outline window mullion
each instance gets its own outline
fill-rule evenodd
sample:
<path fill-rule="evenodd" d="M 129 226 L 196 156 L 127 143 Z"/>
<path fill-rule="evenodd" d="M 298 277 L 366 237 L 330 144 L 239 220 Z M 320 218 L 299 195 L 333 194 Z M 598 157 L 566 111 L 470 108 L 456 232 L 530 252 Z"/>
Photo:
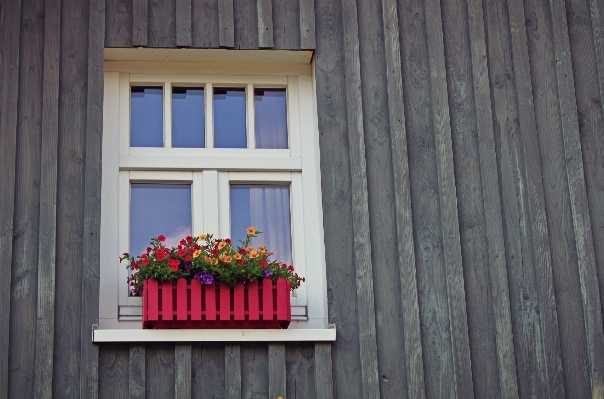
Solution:
<path fill-rule="evenodd" d="M 203 211 L 204 233 L 209 233 L 218 236 L 220 232 L 219 229 L 219 222 L 218 211 L 219 207 L 218 190 L 218 172 L 215 170 L 206 170 L 202 172 L 203 176 L 202 191 Z"/>
<path fill-rule="evenodd" d="M 204 212 L 203 214 L 205 208 L 203 198 L 203 172 L 199 171 L 200 172 L 193 172 L 192 193 L 191 203 L 192 205 L 192 221 L 193 225 L 192 228 L 192 234 L 196 236 L 205 233 L 204 218 Z"/>
<path fill-rule="evenodd" d="M 247 133 L 247 148 L 253 149 L 256 148 L 255 139 L 255 121 L 254 98 L 254 84 L 248 84 L 246 90 L 246 111 Z"/>
<path fill-rule="evenodd" d="M 172 86 L 170 81 L 164 82 L 164 94 L 163 98 L 164 108 L 164 148 L 172 148 Z"/>
<path fill-rule="evenodd" d="M 206 83 L 205 88 L 204 102 L 205 104 L 205 118 L 206 124 L 205 128 L 206 136 L 205 138 L 206 148 L 214 148 L 214 117 L 213 94 L 213 83 Z"/>

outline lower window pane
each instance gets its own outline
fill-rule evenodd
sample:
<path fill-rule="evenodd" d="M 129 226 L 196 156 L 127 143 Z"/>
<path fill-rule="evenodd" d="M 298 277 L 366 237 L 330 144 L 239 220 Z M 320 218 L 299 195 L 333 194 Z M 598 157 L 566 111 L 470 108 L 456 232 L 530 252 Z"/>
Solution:
<path fill-rule="evenodd" d="M 263 233 L 253 240 L 251 245 L 257 248 L 262 245 L 270 251 L 275 251 L 271 258 L 288 264 L 292 264 L 291 235 L 290 202 L 289 186 L 279 185 L 231 185 L 230 192 L 231 239 L 237 244 L 245 239 L 247 227 L 252 226 Z"/>

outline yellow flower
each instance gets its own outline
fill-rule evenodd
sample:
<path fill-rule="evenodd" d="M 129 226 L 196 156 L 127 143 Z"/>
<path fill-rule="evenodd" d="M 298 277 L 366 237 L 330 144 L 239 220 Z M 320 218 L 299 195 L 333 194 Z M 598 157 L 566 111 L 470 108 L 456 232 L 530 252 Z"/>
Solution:
<path fill-rule="evenodd" d="M 259 252 L 264 254 L 267 250 L 266 247 L 262 246 L 261 245 L 258 249 Z"/>
<path fill-rule="evenodd" d="M 210 262 L 211 264 L 216 265 L 217 265 L 219 261 L 218 258 L 212 258 Z"/>
<path fill-rule="evenodd" d="M 196 258 L 200 256 L 201 252 L 200 250 L 196 250 L 193 254 L 193 257 Z"/>
<path fill-rule="evenodd" d="M 257 258 L 259 255 L 259 253 L 257 251 L 253 250 L 251 250 L 249 254 L 249 257 L 253 259 L 253 258 Z"/>
<path fill-rule="evenodd" d="M 248 227 L 247 230 L 247 234 L 252 235 L 256 233 L 256 229 L 253 227 Z"/>
<path fill-rule="evenodd" d="M 247 249 L 248 252 L 254 251 L 255 250 L 254 247 L 250 246 L 248 246 Z"/>
<path fill-rule="evenodd" d="M 233 257 L 237 260 L 240 260 L 242 258 L 241 254 L 237 253 L 233 255 L 235 256 Z"/>
<path fill-rule="evenodd" d="M 202 234 L 198 237 L 200 241 L 204 241 L 206 239 L 207 235 L 206 234 Z"/>
<path fill-rule="evenodd" d="M 227 244 L 225 241 L 221 241 L 218 245 L 218 250 L 222 250 Z"/>

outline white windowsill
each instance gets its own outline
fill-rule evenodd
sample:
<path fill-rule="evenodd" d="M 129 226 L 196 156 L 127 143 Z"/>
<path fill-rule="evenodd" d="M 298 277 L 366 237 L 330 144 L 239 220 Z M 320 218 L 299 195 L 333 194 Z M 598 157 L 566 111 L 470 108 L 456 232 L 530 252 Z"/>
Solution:
<path fill-rule="evenodd" d="M 135 329 L 97 329 L 93 325 L 92 342 L 212 342 L 275 342 L 298 341 L 336 341 L 336 325 L 331 325 L 326 329 L 251 329 L 247 330 L 229 329 L 151 329 L 147 330 Z"/>

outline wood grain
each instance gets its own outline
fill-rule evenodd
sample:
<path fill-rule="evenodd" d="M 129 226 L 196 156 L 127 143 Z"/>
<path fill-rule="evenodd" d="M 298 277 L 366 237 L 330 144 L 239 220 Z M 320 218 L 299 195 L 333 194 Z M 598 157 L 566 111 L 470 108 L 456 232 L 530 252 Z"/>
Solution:
<path fill-rule="evenodd" d="M 315 382 L 317 399 L 330 399 L 334 398 L 333 381 L 333 367 L 331 353 L 331 343 L 315 343 Z"/>
<path fill-rule="evenodd" d="M 225 345 L 221 343 L 205 342 L 207 343 L 195 343 L 192 347 L 192 397 L 225 398 Z"/>
<path fill-rule="evenodd" d="M 300 49 L 300 5 L 298 1 L 292 0 L 272 0 L 273 31 L 274 39 L 274 47 L 277 49 Z"/>
<path fill-rule="evenodd" d="M 105 47 L 130 47 L 134 45 L 133 36 L 133 1 L 141 1 L 139 0 L 106 0 L 106 20 Z M 137 22 L 140 15 L 137 7 Z M 137 28 L 141 27 L 137 24 Z"/>
<path fill-rule="evenodd" d="M 257 0 L 258 32 L 258 47 L 263 48 L 270 48 L 274 47 L 273 32 L 272 0 Z"/>
<path fill-rule="evenodd" d="M 300 0 L 299 7 L 300 18 L 299 22 L 300 26 L 300 48 L 304 50 L 312 50 L 316 48 L 315 29 L 315 17 L 314 2 L 311 0 Z"/>
<path fill-rule="evenodd" d="M 234 29 L 234 48 L 239 49 L 257 49 L 259 46 L 259 32 L 258 5 L 255 0 L 234 0 L 233 3 Z"/>
<path fill-rule="evenodd" d="M 40 204 L 40 224 L 39 229 L 37 309 L 35 355 L 34 384 L 34 396 L 38 398 L 52 398 L 52 388 L 54 333 L 55 264 L 56 244 L 56 202 L 58 130 L 59 63 L 60 49 L 60 21 L 61 11 L 60 0 L 49 1 L 45 2 L 44 64 L 43 105 L 41 147 Z"/>
<path fill-rule="evenodd" d="M 225 398 L 231 399 L 242 398 L 242 369 L 241 346 L 238 344 L 226 344 L 224 351 L 224 374 Z"/>
<path fill-rule="evenodd" d="M 176 22 L 175 17 L 175 0 L 149 0 L 149 19 L 148 46 L 153 47 L 172 48 L 176 46 L 176 30 L 175 26 Z"/>
<path fill-rule="evenodd" d="M 128 345 L 121 343 L 113 343 L 109 344 L 102 344 L 99 351 L 98 375 L 99 383 L 98 399 L 127 399 L 137 397 L 135 396 L 129 396 L 129 392 L 128 385 L 129 381 L 128 350 Z"/>
<path fill-rule="evenodd" d="M 218 43 L 220 47 L 225 47 L 230 48 L 234 47 L 234 17 L 233 0 L 218 0 Z"/>
<path fill-rule="evenodd" d="M 192 349 L 191 344 L 183 344 L 177 343 L 175 346 L 175 398 L 182 399 L 191 398 L 192 356 Z"/>
<path fill-rule="evenodd" d="M 241 398 L 269 397 L 269 379 L 265 377 L 269 375 L 268 343 L 255 342 L 251 343 L 241 343 Z"/>
<path fill-rule="evenodd" d="M 268 392 L 270 398 L 282 397 L 286 397 L 286 369 L 285 348 L 285 344 L 280 343 L 278 344 L 268 343 L 268 377 L 269 387 Z"/>
<path fill-rule="evenodd" d="M 219 26 L 218 7 L 217 0 L 192 0 L 192 39 L 193 47 L 200 48 L 215 48 L 219 46 Z"/>
<path fill-rule="evenodd" d="M 181 47 L 190 47 L 192 44 L 192 30 L 191 26 L 192 22 L 192 4 L 191 0 L 176 0 L 176 39 L 176 46 Z"/>
<path fill-rule="evenodd" d="M 0 397 L 8 397 L 8 388 L 10 380 L 9 373 L 11 288 L 12 280 L 11 276 L 15 198 L 15 173 L 19 88 L 20 55 L 21 1 L 13 1 L 0 4 L 0 55 L 2 62 L 0 62 L 0 78 L 3 83 L 0 87 L 0 140 L 0 165 L 4 172 L 0 174 L 0 210 L 0 246 L 4 259 L 0 264 L 0 271 L 5 277 L 0 282 L 0 299 L 9 313 L 0 319 Z"/>
<path fill-rule="evenodd" d="M 175 352 L 173 343 L 156 343 L 152 344 L 147 344 L 146 351 L 145 393 L 147 397 L 158 398 L 171 398 L 175 397 Z"/>
<path fill-rule="evenodd" d="M 315 344 L 311 342 L 303 343 L 287 343 L 285 347 L 286 391 L 282 398 L 294 399 L 299 398 L 316 398 L 315 374 L 316 370 L 315 363 Z M 331 374 L 326 378 L 331 380 Z"/>
<path fill-rule="evenodd" d="M 134 399 L 143 399 L 146 397 L 145 392 L 146 385 L 145 380 L 146 348 L 144 344 L 131 344 L 129 348 L 128 375 L 128 388 L 129 398 Z"/>
<path fill-rule="evenodd" d="M 139 46 L 146 47 L 148 42 L 148 32 L 149 10 L 149 0 L 132 0 L 133 4 L 132 5 L 132 46 Z"/>

